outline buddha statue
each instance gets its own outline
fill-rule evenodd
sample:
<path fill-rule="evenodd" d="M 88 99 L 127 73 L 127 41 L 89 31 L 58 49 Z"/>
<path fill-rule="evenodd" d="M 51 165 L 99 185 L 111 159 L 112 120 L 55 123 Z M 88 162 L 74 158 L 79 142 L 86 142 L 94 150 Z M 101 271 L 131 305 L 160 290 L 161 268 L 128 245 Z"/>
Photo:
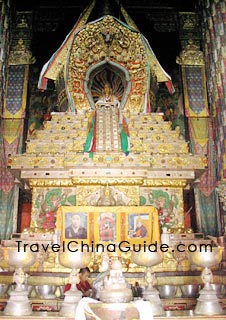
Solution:
<path fill-rule="evenodd" d="M 102 190 L 103 192 L 100 197 L 97 203 L 98 206 L 113 206 L 117 203 L 116 202 L 113 196 L 112 195 L 108 185 Z"/>
<path fill-rule="evenodd" d="M 115 107 L 119 108 L 120 104 L 120 103 L 116 95 L 113 94 L 112 89 L 109 83 L 107 82 L 106 82 L 102 91 L 102 93 L 99 98 L 95 105 L 96 105 L 97 109 L 99 107 L 104 107 L 108 108 L 111 107 Z"/>

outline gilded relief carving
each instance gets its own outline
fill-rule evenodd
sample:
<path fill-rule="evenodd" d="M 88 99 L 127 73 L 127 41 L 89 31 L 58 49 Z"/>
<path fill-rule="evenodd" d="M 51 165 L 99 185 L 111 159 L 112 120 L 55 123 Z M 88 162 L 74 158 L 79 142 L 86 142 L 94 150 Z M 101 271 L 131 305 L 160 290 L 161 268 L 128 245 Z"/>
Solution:
<path fill-rule="evenodd" d="M 139 188 L 134 186 L 135 187 L 119 186 L 116 187 L 112 186 L 102 186 L 104 187 L 96 186 L 77 186 L 77 205 L 82 206 L 93 205 L 91 206 L 104 205 L 110 205 L 123 206 L 127 205 L 131 206 L 135 205 L 139 205 Z"/>
<path fill-rule="evenodd" d="M 25 46 L 23 39 L 19 39 L 18 42 L 12 49 L 9 56 L 9 65 L 22 65 L 27 64 L 27 65 L 35 63 L 36 59 L 32 55 L 31 51 Z"/>
<path fill-rule="evenodd" d="M 99 61 L 111 61 L 120 65 L 128 70 L 132 86 L 130 94 L 130 102 L 127 103 L 125 109 L 131 108 L 135 112 L 141 111 L 143 96 L 146 91 L 148 70 L 147 67 L 147 60 L 140 34 L 132 31 L 120 24 L 112 16 L 107 16 L 97 23 L 88 25 L 82 30 L 78 34 L 74 39 L 71 52 L 69 57 L 68 74 L 68 87 L 73 99 L 76 109 L 79 110 L 84 111 L 89 109 L 89 103 L 83 89 L 83 85 L 86 75 L 87 69 L 88 69 Z"/>
<path fill-rule="evenodd" d="M 203 53 L 196 44 L 194 44 L 193 40 L 189 40 L 188 43 L 188 44 L 185 48 L 181 53 L 179 57 L 177 57 L 176 62 L 181 65 L 204 65 L 204 60 Z"/>

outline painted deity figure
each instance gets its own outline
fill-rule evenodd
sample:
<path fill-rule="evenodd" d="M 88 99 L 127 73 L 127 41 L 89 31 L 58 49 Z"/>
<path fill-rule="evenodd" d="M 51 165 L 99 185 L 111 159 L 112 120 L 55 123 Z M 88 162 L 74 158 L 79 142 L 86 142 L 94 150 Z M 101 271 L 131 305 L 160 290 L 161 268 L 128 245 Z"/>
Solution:
<path fill-rule="evenodd" d="M 109 83 L 107 83 L 105 84 L 99 99 L 96 103 L 96 107 L 115 107 L 119 108 L 120 104 L 120 103 L 116 95 L 113 94 L 111 87 Z"/>

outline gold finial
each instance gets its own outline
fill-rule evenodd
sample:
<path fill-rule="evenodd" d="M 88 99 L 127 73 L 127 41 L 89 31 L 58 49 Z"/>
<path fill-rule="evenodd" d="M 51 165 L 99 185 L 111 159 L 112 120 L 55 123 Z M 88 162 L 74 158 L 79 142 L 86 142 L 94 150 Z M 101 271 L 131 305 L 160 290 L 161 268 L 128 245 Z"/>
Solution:
<path fill-rule="evenodd" d="M 110 191 L 108 183 L 105 188 L 105 193 L 104 193 L 106 197 L 109 197 L 110 195 Z"/>

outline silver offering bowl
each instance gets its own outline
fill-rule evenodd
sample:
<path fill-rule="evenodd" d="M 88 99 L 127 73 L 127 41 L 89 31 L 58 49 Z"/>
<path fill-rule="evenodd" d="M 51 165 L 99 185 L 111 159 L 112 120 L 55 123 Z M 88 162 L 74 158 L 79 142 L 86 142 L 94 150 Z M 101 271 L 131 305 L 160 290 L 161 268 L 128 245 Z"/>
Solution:
<path fill-rule="evenodd" d="M 217 283 L 211 283 L 210 285 L 213 290 L 215 290 L 218 298 L 222 298 L 223 297 L 225 292 L 224 292 L 225 290 L 223 289 L 225 289 L 223 284 Z"/>
<path fill-rule="evenodd" d="M 177 287 L 173 285 L 159 285 L 161 286 L 157 286 L 157 288 L 159 292 L 160 298 L 165 298 L 163 299 L 170 298 L 171 298 L 175 296 L 176 294 Z"/>
<path fill-rule="evenodd" d="M 159 249 L 155 252 L 151 252 L 149 251 L 145 252 L 141 250 L 141 251 L 138 252 L 132 251 L 131 256 L 134 263 L 141 266 L 150 267 L 158 264 L 162 262 L 163 258 L 163 251 L 162 253 Z"/>
<path fill-rule="evenodd" d="M 158 249 L 156 251 L 152 252 L 148 250 L 148 251 L 141 250 L 138 252 L 132 251 L 131 254 L 132 259 L 134 263 L 141 266 L 145 266 L 146 268 L 145 280 L 147 285 L 144 291 L 143 292 L 143 299 L 145 300 L 149 300 L 151 304 L 153 312 L 153 315 L 162 315 L 165 313 L 162 306 L 158 290 L 153 287 L 153 283 L 155 279 L 155 276 L 151 268 L 153 266 L 158 264 L 162 262 L 163 258 L 163 252 Z"/>
<path fill-rule="evenodd" d="M 222 308 L 219 302 L 217 297 L 216 292 L 212 286 L 210 285 L 213 280 L 213 275 L 210 267 L 220 264 L 222 259 L 222 255 L 224 248 L 219 246 L 217 247 L 203 247 L 198 250 L 194 252 L 189 252 L 188 257 L 191 263 L 200 266 L 204 268 L 201 274 L 201 277 L 204 284 L 204 288 L 199 292 L 200 294 L 197 304 L 195 308 L 195 314 L 205 315 L 209 315 L 222 314 L 224 313 Z"/>
<path fill-rule="evenodd" d="M 202 250 L 197 250 L 194 252 L 189 252 L 189 259 L 192 263 L 202 267 L 209 268 L 221 263 L 222 257 L 222 255 L 224 248 L 219 246 L 220 247 L 207 247 L 199 248 Z"/>
<path fill-rule="evenodd" d="M 37 285 L 35 286 L 35 290 L 38 296 L 39 296 L 45 299 L 54 299 L 57 297 L 55 296 L 56 286 L 50 285 L 45 284 L 47 285 Z"/>
<path fill-rule="evenodd" d="M 200 285 L 198 284 L 185 284 L 187 285 L 182 285 L 181 284 L 180 289 L 182 293 L 182 297 L 187 298 L 197 298 L 200 287 Z"/>
<path fill-rule="evenodd" d="M 28 292 L 23 284 L 24 284 L 26 277 L 23 268 L 27 268 L 35 263 L 35 254 L 30 251 L 25 252 L 19 251 L 17 247 L 3 247 L 4 253 L 4 257 L 10 266 L 14 267 L 15 271 L 13 275 L 13 280 L 16 284 L 15 290 L 10 292 L 10 296 L 3 314 L 8 315 L 15 315 L 20 316 L 25 315 L 29 315 L 33 312 L 28 297 Z"/>
<path fill-rule="evenodd" d="M 83 268 L 88 266 L 91 260 L 92 253 L 87 251 L 82 252 L 76 247 L 70 249 L 71 251 L 67 250 L 59 252 L 59 261 L 62 266 L 72 269 L 69 277 L 69 281 L 71 284 L 71 289 L 65 293 L 65 297 L 60 310 L 59 314 L 63 316 L 74 316 L 77 304 L 82 297 L 82 293 L 77 288 L 76 284 L 79 283 L 78 269 Z"/>

